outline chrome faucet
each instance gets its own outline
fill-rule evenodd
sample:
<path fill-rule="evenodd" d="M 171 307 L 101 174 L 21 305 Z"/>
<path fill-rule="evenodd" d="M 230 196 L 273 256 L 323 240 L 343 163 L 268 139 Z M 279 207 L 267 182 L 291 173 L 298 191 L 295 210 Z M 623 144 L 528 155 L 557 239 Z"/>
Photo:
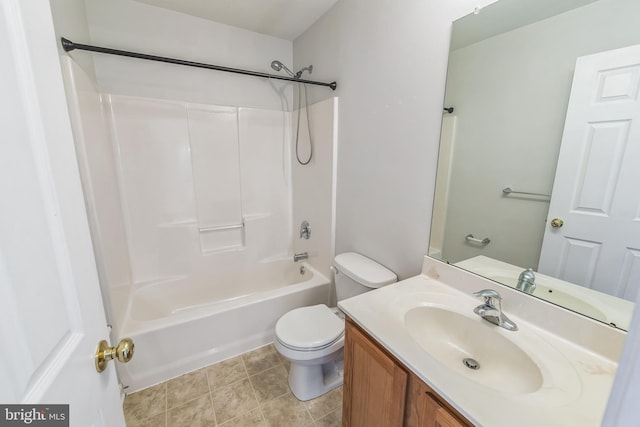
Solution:
<path fill-rule="evenodd" d="M 501 303 L 502 298 L 497 291 L 489 289 L 484 289 L 472 294 L 476 297 L 484 297 L 484 303 L 474 308 L 474 312 L 484 319 L 496 325 L 504 328 L 510 331 L 517 331 L 518 329 L 517 325 L 512 321 L 502 312 Z"/>
<path fill-rule="evenodd" d="M 303 260 L 308 259 L 309 256 L 307 252 L 301 252 L 299 253 L 295 253 L 293 258 L 294 262 L 297 262 Z"/>
<path fill-rule="evenodd" d="M 519 276 L 517 284 L 516 289 L 520 290 L 529 294 L 533 294 L 534 290 L 536 289 L 535 278 L 535 274 L 530 267 L 522 272 Z"/>

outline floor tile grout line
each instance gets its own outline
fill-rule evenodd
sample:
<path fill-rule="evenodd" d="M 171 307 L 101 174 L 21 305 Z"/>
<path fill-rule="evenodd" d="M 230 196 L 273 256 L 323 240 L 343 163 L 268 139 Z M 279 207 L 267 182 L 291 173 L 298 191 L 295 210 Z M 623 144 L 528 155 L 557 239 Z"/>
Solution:
<path fill-rule="evenodd" d="M 273 345 L 274 344 L 268 344 L 240 355 L 241 359 L 242 360 L 248 375 L 251 376 L 259 374 L 271 369 L 276 366 L 281 365 L 285 366 L 284 365 L 283 361 L 279 354 Z M 266 348 L 267 347 L 269 347 L 276 356 L 276 357 L 279 362 L 276 364 L 268 367 L 252 374 L 249 374 L 248 370 L 246 367 L 245 361 L 243 356 L 249 354 L 258 350 Z"/>
<path fill-rule="evenodd" d="M 164 390 L 164 394 L 163 403 L 164 408 L 160 410 L 157 412 L 149 414 L 146 414 L 146 416 L 142 418 L 133 417 L 135 422 L 139 422 L 144 421 L 150 418 L 155 417 L 166 412 L 167 410 L 167 402 L 166 383 L 162 383 L 151 386 L 153 387 L 160 385 L 161 385 Z M 131 394 L 126 396 L 125 397 L 125 403 L 128 396 L 131 396 L 136 393 Z M 148 389 L 149 388 L 135 392 L 137 393 Z M 124 408 L 124 402 L 123 404 L 123 410 Z"/>
<path fill-rule="evenodd" d="M 217 419 L 217 415 L 213 401 L 213 393 L 212 386 L 209 375 L 208 366 L 204 368 L 207 380 L 208 387 L 209 393 L 209 398 L 211 406 L 214 416 L 214 421 L 216 426 L 219 424 Z M 211 366 L 213 365 L 208 365 Z"/>
<path fill-rule="evenodd" d="M 169 408 L 167 408 L 167 412 L 176 409 L 181 408 L 185 405 L 189 404 L 195 400 L 202 399 L 206 393 L 210 395 L 211 393 L 208 389 L 207 392 L 191 398 L 192 399 L 182 401 L 178 404 Z"/>
<path fill-rule="evenodd" d="M 164 406 L 165 422 L 165 426 L 169 425 L 168 424 L 168 387 L 167 385 L 168 381 L 165 381 L 164 386 Z"/>
<path fill-rule="evenodd" d="M 245 363 L 244 358 L 241 357 L 241 361 L 245 370 L 247 374 L 247 378 L 255 399 L 258 405 L 258 409 L 263 419 L 267 425 L 268 427 L 270 424 L 263 412 L 262 405 L 260 401 L 258 399 L 256 391 L 251 380 L 251 376 L 248 374 L 248 370 Z"/>
<path fill-rule="evenodd" d="M 213 404 L 213 397 L 210 389 L 209 394 L 209 401 L 211 405 L 211 408 L 213 412 L 215 426 L 218 426 L 219 422 L 218 424 L 217 416 L 214 405 Z"/>
<path fill-rule="evenodd" d="M 314 420 L 314 421 L 318 421 L 332 413 L 340 408 L 341 402 L 335 407 L 334 407 L 327 412 L 326 412 L 319 416 L 317 418 L 312 416 Z M 324 397 L 330 395 L 328 394 L 333 393 L 337 390 L 343 386 L 339 386 L 322 395 L 315 398 L 307 401 L 305 401 L 305 407 L 308 402 L 312 402 L 320 399 Z M 309 411 L 311 412 L 310 408 Z M 342 402 L 342 397 L 341 400 Z"/>
<path fill-rule="evenodd" d="M 210 393 L 209 391 L 206 393 L 204 393 L 198 396 L 182 402 L 176 406 L 167 409 L 167 412 L 173 410 L 178 409 L 197 400 L 202 399 L 205 395 L 209 395 L 210 397 Z"/>
<path fill-rule="evenodd" d="M 315 425 L 316 421 L 312 414 L 311 413 L 306 402 L 309 402 L 307 401 L 304 402 L 301 402 L 303 405 L 309 416 L 312 421 L 313 422 L 308 425 Z"/>

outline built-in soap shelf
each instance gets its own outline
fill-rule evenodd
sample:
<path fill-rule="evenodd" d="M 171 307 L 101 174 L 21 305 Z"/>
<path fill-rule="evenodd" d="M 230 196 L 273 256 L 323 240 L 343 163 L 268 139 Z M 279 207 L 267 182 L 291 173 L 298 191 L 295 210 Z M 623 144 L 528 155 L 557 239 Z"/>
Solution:
<path fill-rule="evenodd" d="M 246 230 L 249 223 L 255 222 L 272 217 L 274 214 L 267 212 L 260 212 L 258 213 L 243 215 L 240 223 L 235 223 L 205 226 L 200 226 L 199 222 L 195 220 L 189 220 L 175 221 L 162 223 L 157 225 L 158 228 L 183 228 L 196 229 L 198 233 L 202 255 L 209 255 L 217 253 L 244 249 L 246 244 Z"/>
<path fill-rule="evenodd" d="M 184 220 L 182 221 L 176 221 L 157 224 L 158 228 L 183 228 L 181 227 L 190 228 L 196 226 L 197 226 L 197 222 L 194 220 Z"/>
<path fill-rule="evenodd" d="M 242 223 L 229 225 L 215 226 L 204 227 L 200 227 L 199 230 L 201 233 L 204 232 L 218 231 L 229 230 L 235 229 L 244 228 L 245 225 L 243 221 Z"/>
<path fill-rule="evenodd" d="M 239 224 L 204 227 L 198 228 L 202 255 L 206 255 L 233 250 L 239 250 L 245 248 L 245 221 Z"/>

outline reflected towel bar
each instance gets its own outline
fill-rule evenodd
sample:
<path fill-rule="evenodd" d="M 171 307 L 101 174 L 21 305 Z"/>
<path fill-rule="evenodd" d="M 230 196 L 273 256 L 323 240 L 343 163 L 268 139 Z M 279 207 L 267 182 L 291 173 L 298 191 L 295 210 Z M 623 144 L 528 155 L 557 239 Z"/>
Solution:
<path fill-rule="evenodd" d="M 465 236 L 465 239 L 469 242 L 477 243 L 482 245 L 485 246 L 487 245 L 492 241 L 488 238 L 481 239 L 475 238 L 474 238 L 473 234 L 469 234 Z"/>
<path fill-rule="evenodd" d="M 517 191 L 513 190 L 509 187 L 507 187 L 502 190 L 503 194 L 507 195 L 512 194 L 516 194 L 529 195 L 548 198 L 550 199 L 552 195 L 546 194 L 529 192 Z"/>
<path fill-rule="evenodd" d="M 218 231 L 231 229 L 242 228 L 245 226 L 244 222 L 240 224 L 229 225 L 225 226 L 221 226 L 207 227 L 199 228 L 199 232 Z"/>
<path fill-rule="evenodd" d="M 301 79 L 298 78 L 240 69 L 196 62 L 178 59 L 133 52 L 103 47 L 76 43 L 63 37 L 61 41 L 62 46 L 66 53 L 75 50 L 75 49 L 121 56 L 154 61 L 214 70 L 265 78 L 282 80 L 328 87 L 336 91 L 337 85 L 336 81 L 328 83 Z"/>

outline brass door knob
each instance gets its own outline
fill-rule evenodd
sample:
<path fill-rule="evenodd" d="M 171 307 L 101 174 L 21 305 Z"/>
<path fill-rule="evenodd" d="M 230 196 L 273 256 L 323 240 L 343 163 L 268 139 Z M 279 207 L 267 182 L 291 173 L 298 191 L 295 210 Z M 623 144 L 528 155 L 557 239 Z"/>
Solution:
<path fill-rule="evenodd" d="M 103 372 L 106 368 L 109 361 L 115 359 L 122 363 L 126 363 L 130 361 L 134 354 L 134 344 L 131 338 L 124 338 L 119 343 L 117 347 L 109 347 L 109 346 L 106 340 L 101 340 L 96 351 L 95 362 L 96 370 L 99 372 Z"/>
<path fill-rule="evenodd" d="M 560 228 L 562 227 L 564 223 L 562 219 L 558 218 L 554 218 L 550 223 L 553 228 Z"/>

